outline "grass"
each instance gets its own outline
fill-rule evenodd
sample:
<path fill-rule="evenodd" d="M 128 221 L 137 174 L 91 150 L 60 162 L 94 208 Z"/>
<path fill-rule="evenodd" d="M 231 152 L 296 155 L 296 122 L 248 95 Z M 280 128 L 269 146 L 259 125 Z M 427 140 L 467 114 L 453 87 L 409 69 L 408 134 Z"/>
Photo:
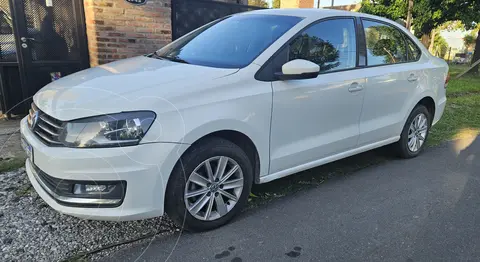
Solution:
<path fill-rule="evenodd" d="M 430 145 L 436 145 L 444 141 L 460 138 L 466 136 L 477 136 L 480 132 L 480 75 L 475 76 L 467 74 L 458 79 L 454 78 L 469 67 L 465 66 L 453 65 L 450 67 L 451 79 L 447 91 L 447 104 L 442 119 L 431 130 L 428 143 Z"/>
<path fill-rule="evenodd" d="M 450 68 L 451 79 L 449 85 L 447 89 L 447 98 L 455 97 L 472 94 L 480 94 L 480 75 L 475 76 L 468 74 L 463 75 L 460 79 L 456 79 L 456 76 L 466 70 L 469 66 L 457 65 L 451 65 Z"/>
<path fill-rule="evenodd" d="M 0 159 L 0 173 L 6 172 L 10 171 L 15 170 L 24 166 L 25 164 L 25 159 L 23 158 L 15 157 L 17 158 Z"/>

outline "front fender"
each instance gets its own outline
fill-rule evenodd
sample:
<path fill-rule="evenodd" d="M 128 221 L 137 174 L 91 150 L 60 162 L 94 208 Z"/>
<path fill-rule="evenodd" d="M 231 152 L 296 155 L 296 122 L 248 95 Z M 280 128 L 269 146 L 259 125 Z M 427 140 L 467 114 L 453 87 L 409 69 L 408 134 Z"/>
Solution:
<path fill-rule="evenodd" d="M 235 131 L 243 134 L 249 138 L 253 143 L 257 150 L 260 162 L 260 176 L 268 174 L 269 162 L 269 130 L 266 130 L 266 132 L 256 129 L 242 121 L 235 120 L 231 119 L 222 119 L 207 123 L 196 128 L 188 132 L 183 139 L 184 143 L 191 144 L 210 134 L 221 131 Z"/>

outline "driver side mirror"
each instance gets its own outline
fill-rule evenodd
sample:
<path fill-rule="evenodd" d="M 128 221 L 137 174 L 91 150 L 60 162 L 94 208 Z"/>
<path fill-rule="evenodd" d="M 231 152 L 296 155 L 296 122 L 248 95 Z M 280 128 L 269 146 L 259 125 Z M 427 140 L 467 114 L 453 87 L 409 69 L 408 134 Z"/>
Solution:
<path fill-rule="evenodd" d="M 281 80 L 308 79 L 316 78 L 318 76 L 320 69 L 319 65 L 316 64 L 307 60 L 300 59 L 296 59 L 285 63 L 282 67 L 282 72 L 275 73 L 276 77 Z"/>

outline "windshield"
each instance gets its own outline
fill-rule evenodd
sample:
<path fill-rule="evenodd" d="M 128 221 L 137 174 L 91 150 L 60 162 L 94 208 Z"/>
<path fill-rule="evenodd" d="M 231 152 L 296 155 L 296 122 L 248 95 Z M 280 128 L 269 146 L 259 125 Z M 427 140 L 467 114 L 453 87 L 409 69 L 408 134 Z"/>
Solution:
<path fill-rule="evenodd" d="M 262 52 L 276 40 L 303 18 L 298 17 L 274 15 L 239 15 L 225 18 L 206 26 L 195 32 L 189 34 L 185 37 L 166 46 L 155 53 L 158 57 L 174 61 L 205 66 L 225 68 L 242 68 L 249 64 Z"/>

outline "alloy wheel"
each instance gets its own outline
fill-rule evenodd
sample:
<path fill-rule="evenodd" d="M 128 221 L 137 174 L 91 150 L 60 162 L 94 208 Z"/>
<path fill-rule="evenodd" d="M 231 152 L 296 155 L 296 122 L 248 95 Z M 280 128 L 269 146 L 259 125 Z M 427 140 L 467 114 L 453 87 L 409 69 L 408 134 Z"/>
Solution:
<path fill-rule="evenodd" d="M 414 119 L 410 125 L 408 132 L 408 149 L 412 152 L 414 153 L 420 150 L 425 142 L 428 131 L 428 119 L 426 115 L 422 113 L 419 113 Z"/>
<path fill-rule="evenodd" d="M 206 221 L 211 221 L 224 216 L 233 208 L 238 201 L 242 193 L 244 183 L 244 179 L 241 167 L 235 160 L 226 156 L 215 156 L 204 161 L 198 165 L 190 175 L 186 183 L 184 198 L 186 207 L 191 215 L 198 219 Z"/>

